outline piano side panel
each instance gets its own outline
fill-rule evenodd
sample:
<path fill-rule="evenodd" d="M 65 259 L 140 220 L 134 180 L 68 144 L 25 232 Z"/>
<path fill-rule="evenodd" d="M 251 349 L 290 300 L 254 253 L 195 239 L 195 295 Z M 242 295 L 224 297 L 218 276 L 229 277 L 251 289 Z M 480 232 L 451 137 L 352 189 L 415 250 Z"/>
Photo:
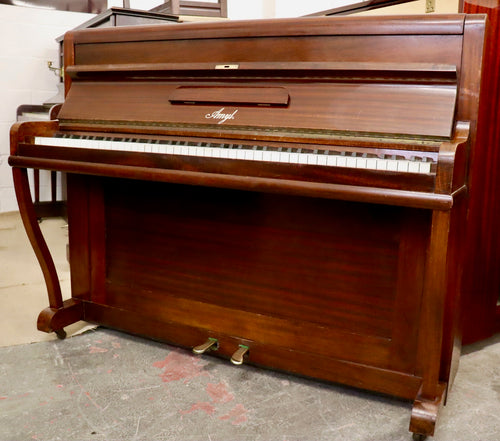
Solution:
<path fill-rule="evenodd" d="M 417 328 L 423 264 L 419 261 L 426 252 L 429 215 L 426 211 L 395 207 L 185 186 L 88 178 L 103 185 L 106 237 L 105 287 L 92 292 L 91 302 L 137 314 L 170 327 L 189 327 L 198 337 L 173 342 L 190 346 L 199 345 L 199 336 L 215 335 L 262 347 L 264 351 L 287 348 L 320 357 L 365 364 L 411 375 L 415 368 Z M 104 280 L 101 257 L 96 256 L 101 273 L 95 280 Z M 230 356 L 234 346 L 220 349 L 223 355 Z"/>

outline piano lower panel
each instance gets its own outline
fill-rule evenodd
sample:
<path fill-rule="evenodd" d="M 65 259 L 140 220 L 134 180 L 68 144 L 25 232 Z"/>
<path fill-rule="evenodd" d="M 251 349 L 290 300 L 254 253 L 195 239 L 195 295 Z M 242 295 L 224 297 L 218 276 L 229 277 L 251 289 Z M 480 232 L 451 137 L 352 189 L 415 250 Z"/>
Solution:
<path fill-rule="evenodd" d="M 292 350 L 283 347 L 264 345 L 255 341 L 252 345 L 251 359 L 252 364 L 257 366 L 333 382 L 399 397 L 404 399 L 413 400 L 417 394 L 422 378 L 413 375 L 352 362 L 303 351 L 299 347 Z M 201 341 L 206 337 L 206 330 L 180 324 L 176 322 L 166 322 L 151 318 L 151 316 L 137 311 L 125 310 L 97 304 L 84 302 L 84 312 L 85 320 L 115 329 L 184 347 L 188 350 Z M 232 336 L 219 334 L 218 336 L 223 351 L 219 350 L 210 354 L 228 359 L 241 340 Z"/>
<path fill-rule="evenodd" d="M 102 178 L 93 176 L 68 175 L 68 205 L 70 232 L 70 259 L 74 276 L 73 291 L 85 304 L 85 311 L 100 310 L 99 317 L 85 312 L 85 319 L 192 348 L 210 336 L 220 339 L 219 355 L 229 358 L 240 343 L 251 347 L 248 362 L 349 384 L 408 398 L 414 396 L 416 386 L 419 305 L 422 293 L 423 259 L 428 240 L 429 212 L 424 210 L 265 193 Z M 356 376 L 345 382 L 350 364 L 396 378 L 411 378 L 408 384 L 362 380 Z M 76 281 L 89 278 L 89 293 L 83 293 Z M 155 330 L 136 324 L 137 320 L 156 322 Z M 172 328 L 187 329 L 187 334 L 178 339 Z M 343 368 L 338 372 L 329 368 L 333 360 Z M 117 324 L 112 317 L 119 311 L 124 314 Z M 79 204 L 88 200 L 87 212 Z M 310 366 L 312 359 L 318 360 L 318 367 Z"/>

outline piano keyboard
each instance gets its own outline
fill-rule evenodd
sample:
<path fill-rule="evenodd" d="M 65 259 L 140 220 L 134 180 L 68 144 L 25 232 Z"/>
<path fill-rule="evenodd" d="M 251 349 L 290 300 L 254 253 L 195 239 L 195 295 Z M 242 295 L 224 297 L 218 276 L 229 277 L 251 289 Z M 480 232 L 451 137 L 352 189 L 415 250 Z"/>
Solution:
<path fill-rule="evenodd" d="M 402 156 L 339 151 L 340 150 L 271 147 L 239 144 L 226 144 L 203 142 L 126 138 L 108 138 L 96 136 L 88 136 L 60 135 L 55 137 L 35 137 L 35 144 L 41 145 L 63 147 L 71 147 L 129 152 L 149 153 L 217 158 L 297 164 L 301 164 L 389 171 L 426 174 L 431 172 L 431 167 L 435 162 L 432 158 L 423 156 L 414 156 L 409 159 Z"/>

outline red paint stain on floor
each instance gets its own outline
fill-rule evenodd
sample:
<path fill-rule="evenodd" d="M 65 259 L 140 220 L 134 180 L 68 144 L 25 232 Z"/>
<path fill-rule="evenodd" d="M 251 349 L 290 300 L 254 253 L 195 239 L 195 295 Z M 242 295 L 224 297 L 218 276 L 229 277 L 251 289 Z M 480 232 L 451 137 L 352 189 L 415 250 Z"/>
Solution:
<path fill-rule="evenodd" d="M 160 376 L 163 382 L 169 382 L 183 380 L 187 383 L 191 379 L 200 376 L 208 376 L 208 373 L 203 371 L 203 366 L 200 362 L 199 358 L 176 351 L 173 351 L 167 355 L 164 360 L 153 363 L 153 366 L 164 370 Z"/>
<path fill-rule="evenodd" d="M 108 352 L 108 349 L 98 347 L 94 346 L 92 346 L 89 348 L 89 352 L 90 354 L 97 353 L 103 353 Z"/>
<path fill-rule="evenodd" d="M 213 402 L 218 403 L 226 403 L 231 401 L 234 399 L 234 395 L 228 391 L 225 383 L 221 382 L 217 384 L 209 383 L 207 384 L 206 391 L 211 398 Z"/>
<path fill-rule="evenodd" d="M 189 410 L 182 410 L 179 412 L 183 415 L 189 414 L 195 411 L 200 410 L 204 412 L 208 415 L 212 415 L 216 410 L 214 406 L 207 402 L 198 402 L 194 404 L 193 404 Z"/>
<path fill-rule="evenodd" d="M 247 411 L 243 405 L 241 404 L 237 404 L 230 412 L 218 418 L 221 420 L 231 420 L 232 425 L 238 425 L 243 423 L 247 421 L 248 420 L 247 415 Z"/>

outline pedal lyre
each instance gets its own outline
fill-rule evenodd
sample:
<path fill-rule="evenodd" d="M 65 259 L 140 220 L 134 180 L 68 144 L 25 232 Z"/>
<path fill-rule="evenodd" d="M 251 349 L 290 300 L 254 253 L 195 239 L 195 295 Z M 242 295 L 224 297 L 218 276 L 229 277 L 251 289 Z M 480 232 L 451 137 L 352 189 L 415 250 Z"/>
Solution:
<path fill-rule="evenodd" d="M 209 338 L 206 342 L 193 348 L 193 352 L 196 354 L 202 354 L 206 352 L 211 349 L 213 350 L 217 350 L 218 348 L 218 340 L 214 338 Z"/>

